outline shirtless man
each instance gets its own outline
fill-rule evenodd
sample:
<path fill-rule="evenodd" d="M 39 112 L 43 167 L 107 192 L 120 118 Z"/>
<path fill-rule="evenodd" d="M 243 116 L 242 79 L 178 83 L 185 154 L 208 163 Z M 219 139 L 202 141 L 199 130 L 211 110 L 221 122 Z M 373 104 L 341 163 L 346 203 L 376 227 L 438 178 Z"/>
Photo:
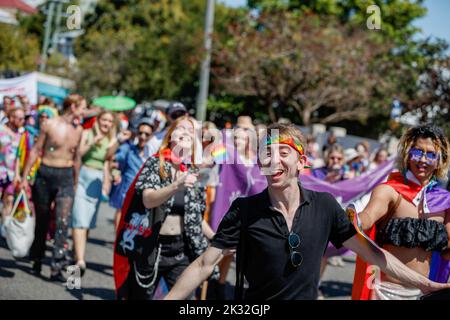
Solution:
<path fill-rule="evenodd" d="M 446 174 L 450 164 L 449 153 L 449 142 L 442 130 L 436 127 L 428 126 L 420 126 L 408 130 L 403 136 L 399 143 L 398 165 L 400 172 L 391 174 L 387 182 L 376 187 L 366 208 L 359 214 L 363 229 L 368 230 L 376 223 L 376 240 L 379 245 L 392 254 L 411 269 L 429 278 L 433 250 L 440 252 L 443 259 L 450 259 L 449 243 L 450 225 L 450 193 L 436 185 L 436 179 L 443 178 Z M 398 299 L 417 299 L 421 294 L 420 290 L 409 287 L 395 278 L 382 274 L 379 282 L 374 284 L 371 299 L 391 300 Z M 449 279 L 431 279 L 446 283 Z"/>
<path fill-rule="evenodd" d="M 38 156 L 42 154 L 42 161 L 32 191 L 32 196 L 36 211 L 36 221 L 35 238 L 30 251 L 30 258 L 34 260 L 33 273 L 40 275 L 42 265 L 41 261 L 45 254 L 45 243 L 50 217 L 50 205 L 54 200 L 56 204 L 56 224 L 55 241 L 51 266 L 51 280 L 65 281 L 61 271 L 63 265 L 67 260 L 67 249 L 65 245 L 68 232 L 68 225 L 74 197 L 74 192 L 78 177 L 81 161 L 79 149 L 82 132 L 82 128 L 79 124 L 86 106 L 86 101 L 81 95 L 71 94 L 63 101 L 63 114 L 58 117 L 49 119 L 42 128 L 38 139 L 31 151 L 22 176 L 21 187 L 28 188 L 28 176 L 31 168 Z"/>

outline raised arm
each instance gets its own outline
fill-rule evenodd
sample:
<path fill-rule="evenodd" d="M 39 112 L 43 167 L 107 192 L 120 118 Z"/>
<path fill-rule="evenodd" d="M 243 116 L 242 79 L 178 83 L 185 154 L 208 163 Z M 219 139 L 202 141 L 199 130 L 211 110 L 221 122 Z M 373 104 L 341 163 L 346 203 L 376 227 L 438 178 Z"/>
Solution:
<path fill-rule="evenodd" d="M 395 199 L 396 193 L 390 186 L 384 185 L 378 185 L 373 191 L 369 202 L 366 207 L 359 215 L 361 221 L 362 227 L 365 230 L 369 229 L 380 219 L 387 214 L 389 207 L 395 203 Z"/>
<path fill-rule="evenodd" d="M 210 276 L 213 271 L 215 266 L 224 256 L 226 250 L 219 249 L 214 247 L 210 247 L 186 268 L 174 286 L 163 300 L 180 300 L 185 299 L 204 281 Z"/>
<path fill-rule="evenodd" d="M 88 135 L 89 130 L 83 130 L 81 137 L 80 143 L 79 145 L 79 149 L 78 153 L 80 154 L 80 157 L 83 157 L 90 149 L 95 143 L 93 138 L 93 141 L 89 142 Z"/>
<path fill-rule="evenodd" d="M 360 255 L 362 259 L 372 265 L 378 266 L 383 272 L 392 277 L 397 279 L 403 283 L 420 289 L 424 295 L 425 294 L 438 290 L 450 288 L 450 284 L 443 284 L 434 282 L 409 268 L 394 256 L 387 251 L 378 247 L 374 247 L 368 244 L 368 241 L 364 237 L 359 234 L 357 234 L 343 243 L 345 247 Z"/>

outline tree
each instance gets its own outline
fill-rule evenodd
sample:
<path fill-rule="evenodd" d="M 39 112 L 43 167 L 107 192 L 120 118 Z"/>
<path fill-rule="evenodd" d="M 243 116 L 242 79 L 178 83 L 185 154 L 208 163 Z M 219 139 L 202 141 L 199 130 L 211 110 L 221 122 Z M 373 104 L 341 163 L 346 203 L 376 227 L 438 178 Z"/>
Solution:
<path fill-rule="evenodd" d="M 327 21 L 311 15 L 301 18 L 289 12 L 264 12 L 253 21 L 232 25 L 230 29 L 231 39 L 217 47 L 214 53 L 214 63 L 213 70 L 215 83 L 224 91 L 232 94 L 255 97 L 266 109 L 271 121 L 276 121 L 279 116 L 288 116 L 284 110 L 294 109 L 304 125 L 308 125 L 313 121 L 324 123 L 330 123 L 348 119 L 364 120 L 373 112 L 390 102 L 391 86 L 385 78 L 390 69 L 391 64 L 382 56 L 391 48 L 386 42 L 381 45 L 366 33 L 344 26 L 337 22 Z"/>
<path fill-rule="evenodd" d="M 16 72 L 27 72 L 36 70 L 39 56 L 39 45 L 37 40 L 34 36 L 26 34 L 19 27 L 4 24 L 0 24 L 0 70 L 10 70 Z"/>
<path fill-rule="evenodd" d="M 445 128 L 450 135 L 450 57 L 447 53 L 450 45 L 440 38 L 435 41 L 427 39 L 419 45 L 418 50 L 423 58 L 420 64 L 416 64 L 417 73 L 421 73 L 415 84 L 417 89 L 409 95 L 404 97 L 403 104 L 405 107 L 404 112 L 411 112 L 416 115 L 419 115 L 422 122 L 432 122 Z"/>
<path fill-rule="evenodd" d="M 249 0 L 248 2 L 250 7 L 263 11 L 286 10 L 302 14 L 316 14 L 325 18 L 329 16 L 336 18 L 343 24 L 352 23 L 357 27 L 367 29 L 366 22 L 370 14 L 367 13 L 367 8 L 372 5 L 377 5 L 380 9 L 382 23 L 381 30 L 376 34 L 387 37 L 391 40 L 396 40 L 397 44 L 409 42 L 419 29 L 411 23 L 416 19 L 422 17 L 426 14 L 427 10 L 423 5 L 423 0 L 339 0 Z"/>
<path fill-rule="evenodd" d="M 86 18 L 86 34 L 78 39 L 76 49 L 78 61 L 76 77 L 79 90 L 88 97 L 116 92 L 122 92 L 139 100 L 151 100 L 159 98 L 181 99 L 192 103 L 197 93 L 197 82 L 199 66 L 203 53 L 202 45 L 205 4 L 204 0 L 173 0 L 155 1 L 142 0 L 116 1 L 99 1 L 94 12 Z M 215 24 L 223 24 L 234 11 L 219 4 L 216 9 L 219 17 Z"/>

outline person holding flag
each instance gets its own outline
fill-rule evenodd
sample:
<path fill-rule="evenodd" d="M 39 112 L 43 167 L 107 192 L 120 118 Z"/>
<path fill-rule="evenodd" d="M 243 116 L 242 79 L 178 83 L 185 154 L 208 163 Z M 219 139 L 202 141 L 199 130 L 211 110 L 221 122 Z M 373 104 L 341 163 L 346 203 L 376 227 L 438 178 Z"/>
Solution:
<path fill-rule="evenodd" d="M 434 126 L 426 125 L 408 129 L 402 137 L 399 144 L 398 168 L 400 172 L 395 172 L 390 175 L 387 182 L 381 184 L 374 189 L 369 202 L 363 211 L 359 215 L 362 229 L 379 245 L 413 270 L 425 277 L 438 282 L 447 283 L 450 275 L 450 254 L 449 245 L 450 223 L 450 192 L 438 186 L 437 179 L 444 178 L 450 165 L 449 152 L 449 142 L 442 129 Z M 358 257 L 356 267 L 352 298 L 364 300 L 371 299 L 379 300 L 418 299 L 424 293 L 398 277 L 385 274 L 372 275 L 369 267 Z"/>
<path fill-rule="evenodd" d="M 214 232 L 203 218 L 206 196 L 205 187 L 200 185 L 198 178 L 198 165 L 195 161 L 196 146 L 201 146 L 201 141 L 195 141 L 196 120 L 186 115 L 178 118 L 170 125 L 162 142 L 159 152 L 147 159 L 131 185 L 125 199 L 115 245 L 114 266 L 114 274 L 118 299 L 141 300 L 151 300 L 162 276 L 170 289 L 184 269 L 195 259 L 205 251 L 208 245 L 207 238 L 212 238 Z"/>

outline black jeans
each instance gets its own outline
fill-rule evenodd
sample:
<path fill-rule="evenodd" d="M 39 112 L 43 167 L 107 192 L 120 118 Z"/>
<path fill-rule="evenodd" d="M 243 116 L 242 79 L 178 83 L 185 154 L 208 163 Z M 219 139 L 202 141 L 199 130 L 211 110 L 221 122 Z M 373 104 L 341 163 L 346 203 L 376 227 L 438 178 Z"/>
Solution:
<path fill-rule="evenodd" d="M 158 242 L 161 246 L 161 252 L 160 261 L 158 267 L 156 280 L 153 285 L 148 288 L 143 287 L 136 281 L 135 265 L 133 261 L 130 261 L 130 271 L 128 277 L 128 300 L 152 300 L 156 289 L 162 276 L 167 284 L 169 290 L 173 287 L 177 279 L 190 263 L 185 248 L 185 243 L 182 235 L 172 236 L 167 236 L 159 235 Z M 140 279 L 140 282 L 145 285 L 150 283 L 153 278 L 153 272 L 144 272 L 137 267 L 138 273 L 144 276 L 151 276 L 145 279 Z"/>
<path fill-rule="evenodd" d="M 56 221 L 56 229 L 54 239 L 54 246 L 51 266 L 53 274 L 60 271 L 64 264 L 68 261 L 67 248 L 68 227 L 74 198 L 74 186 L 73 167 L 67 168 L 59 168 L 49 167 L 42 164 L 39 169 L 37 174 L 35 183 L 32 189 L 32 197 L 36 213 L 35 238 L 30 250 L 30 258 L 39 261 L 45 256 L 46 242 L 46 235 L 49 227 L 50 219 L 50 208 L 53 201 L 55 201 Z"/>

